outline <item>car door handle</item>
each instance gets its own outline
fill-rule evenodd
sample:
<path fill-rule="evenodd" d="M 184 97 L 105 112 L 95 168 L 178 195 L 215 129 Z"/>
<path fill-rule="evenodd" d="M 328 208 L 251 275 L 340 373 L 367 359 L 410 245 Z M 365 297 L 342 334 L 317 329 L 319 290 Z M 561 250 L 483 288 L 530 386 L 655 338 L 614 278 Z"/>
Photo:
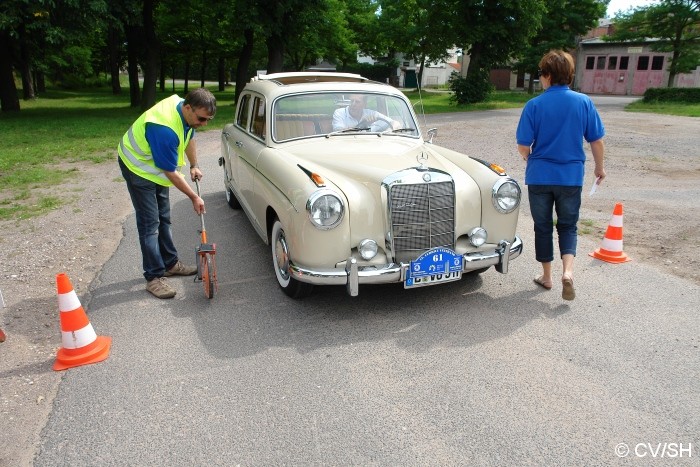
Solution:
<path fill-rule="evenodd" d="M 236 141 L 235 144 L 237 147 L 242 148 L 243 146 L 243 142 L 241 141 Z"/>

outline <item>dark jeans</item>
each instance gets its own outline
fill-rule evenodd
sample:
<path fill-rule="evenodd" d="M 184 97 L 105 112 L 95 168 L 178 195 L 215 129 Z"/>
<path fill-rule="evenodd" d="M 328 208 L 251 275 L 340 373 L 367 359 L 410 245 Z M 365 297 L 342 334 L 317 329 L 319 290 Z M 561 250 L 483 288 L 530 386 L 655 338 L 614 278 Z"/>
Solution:
<path fill-rule="evenodd" d="M 534 223 L 536 260 L 543 263 L 550 262 L 554 260 L 553 243 L 553 208 L 556 212 L 557 217 L 556 224 L 560 255 L 569 254 L 576 255 L 577 239 L 577 225 L 581 201 L 582 186 L 541 185 L 529 185 L 528 190 L 530 210 Z"/>
<path fill-rule="evenodd" d="M 169 187 L 162 186 L 138 176 L 129 170 L 118 157 L 120 167 L 128 189 L 135 211 L 135 215 L 143 261 L 144 277 L 148 280 L 163 276 L 167 268 L 173 267 L 178 260 L 177 251 L 173 242 L 170 216 Z"/>

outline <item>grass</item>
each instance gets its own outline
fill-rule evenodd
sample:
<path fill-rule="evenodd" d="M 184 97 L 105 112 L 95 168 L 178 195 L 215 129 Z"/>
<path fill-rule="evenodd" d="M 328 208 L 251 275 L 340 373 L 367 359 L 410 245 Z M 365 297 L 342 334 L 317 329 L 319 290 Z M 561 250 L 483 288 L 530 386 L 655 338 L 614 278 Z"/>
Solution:
<path fill-rule="evenodd" d="M 21 111 L 0 113 L 0 123 L 3 127 L 3 146 L 0 167 L 0 220 L 15 219 L 39 216 L 68 202 L 62 198 L 41 194 L 46 190 L 59 185 L 71 177 L 80 176 L 76 165 L 115 161 L 117 144 L 127 129 L 141 113 L 140 109 L 130 107 L 128 88 L 124 89 L 121 95 L 115 97 L 108 88 L 75 91 L 50 90 L 33 101 L 21 101 Z M 218 107 L 216 118 L 209 123 L 204 131 L 221 128 L 233 119 L 233 87 L 221 92 L 211 88 L 217 98 Z M 158 92 L 157 101 L 173 94 L 172 88 L 163 93 Z M 175 87 L 175 92 L 184 96 L 184 89 Z"/>
<path fill-rule="evenodd" d="M 592 228 L 595 226 L 595 222 L 593 220 L 585 219 L 581 219 L 579 222 L 580 226 L 579 229 L 579 233 L 583 235 L 589 234 L 593 232 Z"/>
<path fill-rule="evenodd" d="M 52 188 L 61 184 L 71 177 L 80 176 L 79 165 L 114 161 L 116 157 L 116 146 L 126 130 L 141 113 L 140 109 L 130 107 L 128 87 L 124 86 L 120 96 L 113 95 L 108 87 L 76 91 L 50 90 L 33 101 L 21 101 L 21 112 L 0 112 L 0 123 L 3 127 L 3 142 L 0 160 L 0 220 L 28 218 L 41 215 L 72 201 L 54 196 Z M 523 92 L 495 92 L 483 103 L 460 106 L 451 104 L 449 91 L 423 90 L 421 94 L 415 91 L 405 93 L 420 114 L 421 98 L 425 114 L 516 108 L 522 107 L 533 96 Z M 217 86 L 208 87 L 217 97 L 218 108 L 216 118 L 209 123 L 204 131 L 221 129 L 228 122 L 234 121 L 233 86 L 220 93 Z M 652 112 L 686 116 L 700 117 L 700 105 L 668 104 L 646 104 L 635 102 L 626 108 L 631 111 Z M 157 101 L 176 92 L 183 97 L 185 89 L 177 85 L 157 94 Z M 192 82 L 190 88 L 196 88 L 200 83 Z"/>
<path fill-rule="evenodd" d="M 700 104 L 689 104 L 664 102 L 644 103 L 641 100 L 630 104 L 625 107 L 625 110 L 633 112 L 645 112 L 669 115 L 693 117 L 700 117 Z"/>
<path fill-rule="evenodd" d="M 526 102 L 534 96 L 524 92 L 512 91 L 499 91 L 492 93 L 485 102 L 468 105 L 456 105 L 451 103 L 450 99 L 451 93 L 447 92 L 437 92 L 429 90 L 424 90 L 420 93 L 416 91 L 409 91 L 404 93 L 414 106 L 416 112 L 420 113 L 421 97 L 425 114 L 458 112 L 492 110 L 522 107 Z"/>

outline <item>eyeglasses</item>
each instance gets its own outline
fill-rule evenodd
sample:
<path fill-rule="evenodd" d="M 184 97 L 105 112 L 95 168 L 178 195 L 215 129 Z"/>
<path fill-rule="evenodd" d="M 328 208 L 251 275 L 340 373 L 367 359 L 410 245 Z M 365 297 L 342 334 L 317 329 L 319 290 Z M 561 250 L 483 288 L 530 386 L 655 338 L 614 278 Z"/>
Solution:
<path fill-rule="evenodd" d="M 195 112 L 194 112 L 197 119 L 200 123 L 205 123 L 203 122 L 211 121 L 214 117 L 215 116 L 210 116 L 204 117 L 199 115 Z"/>

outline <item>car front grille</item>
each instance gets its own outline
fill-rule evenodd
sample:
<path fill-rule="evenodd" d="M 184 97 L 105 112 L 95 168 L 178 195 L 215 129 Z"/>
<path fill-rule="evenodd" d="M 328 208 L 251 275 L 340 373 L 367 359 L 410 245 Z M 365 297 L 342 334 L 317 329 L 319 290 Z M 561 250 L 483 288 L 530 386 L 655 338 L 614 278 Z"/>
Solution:
<path fill-rule="evenodd" d="M 454 184 L 451 180 L 434 183 L 402 184 L 394 184 L 390 186 L 389 193 L 390 219 L 394 254 L 396 262 L 408 262 L 415 259 L 426 251 L 438 247 L 445 247 L 453 249 L 455 240 L 454 223 L 455 197 Z"/>

